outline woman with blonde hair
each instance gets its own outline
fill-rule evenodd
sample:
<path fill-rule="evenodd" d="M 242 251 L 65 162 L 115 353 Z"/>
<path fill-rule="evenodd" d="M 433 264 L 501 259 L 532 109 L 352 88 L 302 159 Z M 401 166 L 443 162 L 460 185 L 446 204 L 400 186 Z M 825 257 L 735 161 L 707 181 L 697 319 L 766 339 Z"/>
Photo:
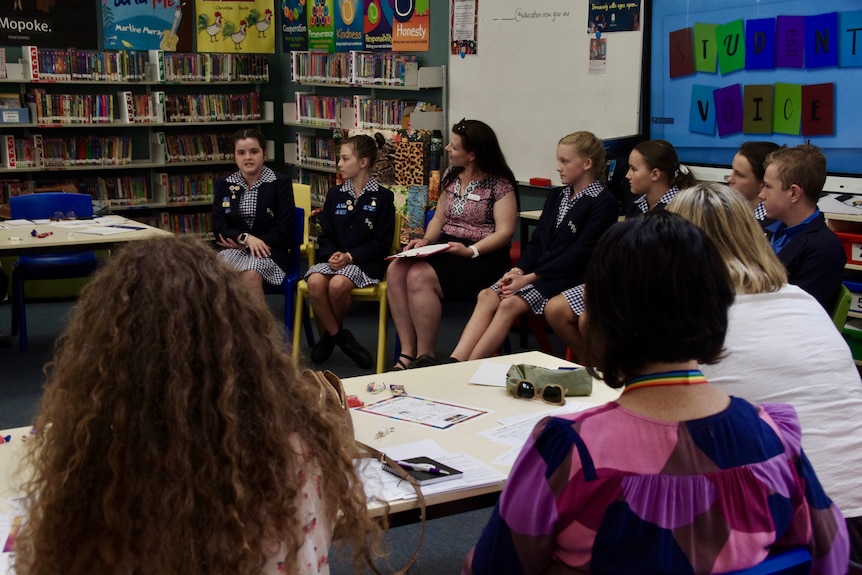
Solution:
<path fill-rule="evenodd" d="M 728 393 L 753 401 L 789 403 L 796 409 L 804 431 L 802 443 L 827 492 L 847 518 L 853 562 L 862 563 L 862 481 L 858 472 L 862 464 L 862 385 L 848 346 L 818 302 L 801 288 L 786 283 L 786 271 L 769 244 L 745 199 L 729 187 L 715 183 L 701 183 L 678 194 L 666 208 L 684 217 L 699 227 L 712 239 L 728 268 L 737 296 L 730 309 L 724 360 L 714 365 L 702 365 L 701 369 L 708 379 Z"/>
<path fill-rule="evenodd" d="M 366 512 L 366 498 L 353 465 L 353 438 L 344 436 L 339 415 L 317 408 L 320 388 L 299 377 L 268 307 L 250 294 L 250 287 L 201 240 L 174 237 L 133 243 L 109 260 L 85 289 L 46 369 L 48 380 L 26 461 L 34 473 L 27 487 L 27 515 L 15 547 L 15 570 L 21 575 L 220 573 L 228 574 L 328 573 L 328 553 L 335 526 L 355 542 L 356 560 L 366 550 L 365 535 L 377 528 Z"/>

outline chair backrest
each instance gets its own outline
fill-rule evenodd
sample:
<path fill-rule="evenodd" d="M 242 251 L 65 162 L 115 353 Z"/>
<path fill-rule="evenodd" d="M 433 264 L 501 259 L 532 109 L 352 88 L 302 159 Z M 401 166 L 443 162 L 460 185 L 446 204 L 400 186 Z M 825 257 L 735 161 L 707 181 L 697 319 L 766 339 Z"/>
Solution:
<path fill-rule="evenodd" d="M 401 239 L 401 230 L 403 223 L 404 219 L 396 210 L 395 217 L 395 228 L 394 232 L 393 241 L 390 252 L 391 254 L 395 254 L 400 252 L 402 248 Z"/>
<path fill-rule="evenodd" d="M 312 209 L 310 185 L 306 184 L 294 183 L 292 185 L 294 194 L 295 206 L 298 207 L 303 208 L 306 218 L 309 217 Z M 307 243 L 309 240 L 309 233 L 308 226 L 304 224 L 304 234 L 302 243 Z M 305 220 L 303 223 L 306 224 Z"/>
<path fill-rule="evenodd" d="M 846 322 L 851 305 L 852 299 L 852 294 L 846 285 L 842 284 L 836 303 L 833 309 L 832 316 L 833 321 L 839 331 L 843 330 L 844 326 Z"/>
<path fill-rule="evenodd" d="M 301 207 L 295 207 L 295 219 L 291 237 L 291 242 L 287 268 L 289 268 L 284 270 L 288 278 L 299 276 L 300 272 L 301 253 L 299 247 L 302 246 L 305 227 L 305 210 Z"/>
<path fill-rule="evenodd" d="M 51 218 L 57 211 L 66 214 L 73 211 L 78 218 L 93 218 L 92 198 L 89 194 L 57 192 L 40 192 L 16 196 L 10 198 L 10 211 L 12 219 L 44 219 Z"/>
<path fill-rule="evenodd" d="M 810 571 L 812 562 L 812 558 L 808 550 L 804 548 L 795 548 L 789 550 L 769 555 L 763 562 L 750 568 L 731 572 L 724 575 L 808 575 Z"/>

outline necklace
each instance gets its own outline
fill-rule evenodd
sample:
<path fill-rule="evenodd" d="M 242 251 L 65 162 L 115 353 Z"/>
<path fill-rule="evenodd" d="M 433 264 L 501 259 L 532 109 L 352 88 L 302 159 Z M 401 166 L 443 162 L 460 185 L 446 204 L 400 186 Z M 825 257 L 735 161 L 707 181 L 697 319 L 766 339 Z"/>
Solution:
<path fill-rule="evenodd" d="M 629 380 L 622 392 L 624 394 L 635 389 L 650 387 L 678 385 L 692 385 L 709 383 L 700 370 L 678 370 L 676 371 L 661 372 L 638 377 Z"/>

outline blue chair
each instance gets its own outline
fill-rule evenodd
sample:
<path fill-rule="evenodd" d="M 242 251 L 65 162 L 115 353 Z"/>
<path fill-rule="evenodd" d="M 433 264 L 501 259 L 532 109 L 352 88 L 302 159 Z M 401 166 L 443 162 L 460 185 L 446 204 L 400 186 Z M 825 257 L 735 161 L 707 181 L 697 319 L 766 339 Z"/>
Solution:
<path fill-rule="evenodd" d="M 771 554 L 761 563 L 750 568 L 727 573 L 726 575 L 808 575 L 810 571 L 812 562 L 812 558 L 808 550 L 804 548 L 796 548 L 772 554 Z"/>
<path fill-rule="evenodd" d="M 20 256 L 12 271 L 12 335 L 18 334 L 19 340 L 19 350 L 26 351 L 28 347 L 25 299 L 25 282 L 29 280 L 55 280 L 87 277 L 96 270 L 99 261 L 93 251 Z M 58 212 L 65 214 L 72 212 L 79 218 L 93 218 L 92 198 L 86 194 L 57 192 L 39 192 L 10 198 L 10 210 L 12 219 L 48 219 Z"/>
<path fill-rule="evenodd" d="M 302 279 L 301 261 L 306 252 L 301 248 L 305 240 L 305 210 L 301 207 L 296 207 L 294 227 L 291 239 L 291 246 L 288 264 L 285 270 L 286 277 L 281 286 L 274 286 L 264 282 L 264 292 L 270 294 L 284 294 L 285 301 L 284 306 L 284 319 L 285 341 L 290 342 L 293 328 L 295 297 L 298 282 Z M 313 332 L 310 317 L 306 316 L 303 322 L 303 326 L 308 339 L 313 340 Z"/>

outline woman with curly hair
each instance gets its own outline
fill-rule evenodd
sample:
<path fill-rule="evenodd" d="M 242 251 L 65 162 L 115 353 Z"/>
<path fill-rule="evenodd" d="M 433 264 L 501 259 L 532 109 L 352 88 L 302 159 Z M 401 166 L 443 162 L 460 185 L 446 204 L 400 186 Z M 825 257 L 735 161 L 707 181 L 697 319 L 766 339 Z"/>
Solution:
<path fill-rule="evenodd" d="M 19 574 L 225 574 L 328 573 L 328 550 L 336 526 L 340 536 L 353 539 L 356 563 L 367 550 L 366 535 L 378 529 L 366 512 L 366 499 L 352 462 L 354 451 L 352 438 L 344 436 L 338 414 L 318 409 L 319 388 L 298 376 L 268 307 L 250 295 L 248 286 L 200 240 L 173 237 L 134 243 L 112 258 L 87 286 L 46 370 L 47 384 L 27 458 L 34 473 L 27 487 L 27 516 L 16 544 L 15 568 Z"/>

